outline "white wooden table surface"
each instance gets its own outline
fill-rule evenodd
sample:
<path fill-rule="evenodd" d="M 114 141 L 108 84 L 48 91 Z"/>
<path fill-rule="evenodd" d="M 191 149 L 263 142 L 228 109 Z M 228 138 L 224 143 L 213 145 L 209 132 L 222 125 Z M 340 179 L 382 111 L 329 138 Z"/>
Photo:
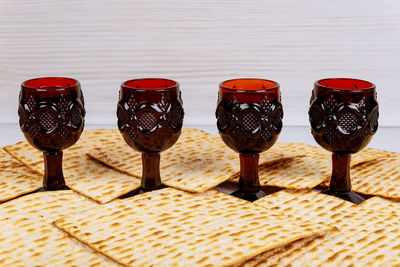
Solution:
<path fill-rule="evenodd" d="M 88 123 L 93 124 L 114 124 L 116 103 L 120 83 L 127 79 L 146 77 L 164 77 L 174 79 L 180 83 L 186 112 L 185 122 L 192 125 L 206 125 L 213 124 L 218 85 L 222 80 L 238 77 L 258 77 L 271 79 L 280 83 L 285 114 L 285 125 L 298 126 L 308 126 L 308 107 L 313 84 L 317 79 L 329 77 L 356 77 L 376 83 L 380 108 L 380 126 L 400 127 L 399 105 L 400 101 L 400 0 L 248 0 L 244 1 L 224 0 L 67 0 L 0 0 L 0 123 L 17 123 L 17 98 L 21 82 L 30 78 L 44 76 L 68 76 L 80 80 L 85 97 Z"/>

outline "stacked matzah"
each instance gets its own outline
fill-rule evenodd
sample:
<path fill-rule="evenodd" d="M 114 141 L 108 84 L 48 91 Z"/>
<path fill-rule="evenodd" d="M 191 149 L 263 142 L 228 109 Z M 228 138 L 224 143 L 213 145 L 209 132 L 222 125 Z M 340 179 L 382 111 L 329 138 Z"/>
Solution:
<path fill-rule="evenodd" d="M 241 262 L 261 253 L 287 244 L 300 239 L 330 231 L 334 228 L 328 225 L 307 223 L 300 220 L 292 220 L 283 215 L 279 215 L 246 201 L 215 191 L 210 191 L 200 194 L 187 193 L 176 189 L 168 188 L 147 193 L 130 198 L 109 203 L 98 209 L 89 211 L 84 214 L 77 214 L 65 217 L 56 221 L 55 225 L 91 247 L 126 266 L 227 266 Z"/>
<path fill-rule="evenodd" d="M 273 186 L 290 189 L 295 189 L 299 190 L 304 189 L 311 189 L 325 181 L 329 180 L 332 169 L 332 164 L 331 153 L 322 148 L 300 143 L 281 143 L 277 142 L 272 148 L 282 150 L 297 156 L 289 159 L 277 161 L 271 164 L 264 164 L 259 167 L 259 173 L 260 185 L 265 186 Z M 387 156 L 389 152 L 367 148 L 358 153 L 352 155 L 351 166 L 355 166 L 361 163 L 370 161 L 379 158 L 383 158 Z M 237 175 L 230 180 L 237 182 L 239 177 Z"/>
<path fill-rule="evenodd" d="M 227 180 L 233 175 L 239 172 L 240 168 L 239 163 L 239 155 L 227 147 L 220 138 L 196 129 L 184 129 L 177 143 L 169 149 L 162 153 L 160 162 L 161 176 L 162 181 L 165 185 L 187 191 L 192 192 L 203 192 L 216 186 Z M 99 147 L 90 151 L 89 155 L 109 166 L 136 177 L 141 177 L 142 173 L 142 167 L 140 153 L 136 152 L 126 144 L 123 141 L 111 147 Z M 260 155 L 260 164 L 265 164 L 275 162 L 280 160 L 294 157 L 296 155 L 290 151 L 272 148 L 266 152 Z"/>
<path fill-rule="evenodd" d="M 389 213 L 393 213 L 399 215 L 400 215 L 400 202 L 390 199 L 388 199 L 380 197 L 373 197 L 369 199 L 360 204 L 360 207 L 370 209 L 381 212 Z"/>
<path fill-rule="evenodd" d="M 89 149 L 101 145 L 112 146 L 118 142 L 124 142 L 118 131 L 114 130 L 91 130 L 84 131 L 79 140 L 75 145 L 64 151 L 63 164 L 63 171 L 67 187 L 100 203 L 105 203 L 125 194 L 139 187 L 140 181 L 130 176 L 109 168 L 91 159 L 85 154 Z M 30 168 L 43 175 L 43 158 L 42 153 L 37 150 L 25 141 L 5 147 L 7 151 Z"/>
<path fill-rule="evenodd" d="M 88 209 L 94 209 L 98 206 L 96 203 L 69 190 L 61 190 L 63 191 L 45 192 L 41 192 L 24 196 L 0 205 L 0 266 L 119 266 L 119 265 L 65 234 L 52 225 L 53 221 L 63 216 L 75 213 L 81 213 Z"/>
<path fill-rule="evenodd" d="M 24 194 L 32 192 L 41 188 L 42 186 L 42 176 L 34 172 L 8 154 L 4 149 L 0 148 L 0 203 L 14 198 Z"/>
<path fill-rule="evenodd" d="M 391 266 L 400 264 L 400 222 L 399 217 L 393 214 L 383 213 L 360 207 L 334 197 L 311 191 L 294 191 L 284 190 L 268 196 L 255 202 L 257 204 L 280 213 L 288 215 L 303 220 L 307 220 L 334 225 L 338 228 L 339 232 L 330 236 L 322 236 L 323 242 L 312 243 L 286 256 L 293 259 L 290 266 Z"/>
<path fill-rule="evenodd" d="M 124 265 L 137 266 L 141 264 L 159 266 L 165 265 L 250 266 L 400 266 L 400 204 L 392 198 L 400 199 L 399 154 L 368 148 L 352 156 L 352 179 L 354 191 L 389 198 L 374 197 L 357 206 L 334 197 L 306 190 L 302 191 L 284 190 L 265 197 L 254 204 L 214 191 L 206 191 L 239 171 L 238 154 L 230 150 L 219 138 L 195 129 L 186 129 L 175 146 L 161 155 L 161 177 L 166 184 L 188 191 L 205 192 L 194 194 L 168 188 L 121 200 L 112 200 L 138 187 L 141 173 L 141 155 L 126 145 L 117 130 L 105 130 L 85 131 L 76 145 L 64 152 L 64 172 L 68 186 L 77 192 L 102 203 L 113 201 L 102 206 L 70 191 L 35 193 L 0 204 L 0 265 L 17 266 L 47 265 L 52 266 L 114 266 L 119 262 Z M 323 149 L 296 143 L 278 143 L 260 157 L 260 184 L 291 188 L 310 188 L 328 179 L 331 171 L 331 154 Z M 42 176 L 32 172 L 5 152 L 0 150 L 0 174 L 7 172 L 0 179 L 3 202 L 41 188 Z M 7 147 L 5 149 L 37 172 L 43 173 L 42 154 L 24 142 Z M 124 173 L 111 169 L 87 157 L 86 152 Z M 53 220 L 62 229 L 76 238 L 67 236 L 52 225 Z"/>

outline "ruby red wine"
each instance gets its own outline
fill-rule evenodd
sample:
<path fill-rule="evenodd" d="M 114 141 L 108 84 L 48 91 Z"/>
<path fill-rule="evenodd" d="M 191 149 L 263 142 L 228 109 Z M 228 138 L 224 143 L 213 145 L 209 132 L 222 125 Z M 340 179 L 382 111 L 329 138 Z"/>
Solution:
<path fill-rule="evenodd" d="M 159 171 L 159 165 L 160 157 L 159 153 L 166 150 L 176 143 L 181 133 L 184 114 L 181 94 L 178 83 L 174 81 L 166 79 L 161 79 L 150 78 L 146 79 L 135 79 L 124 82 L 121 86 L 119 101 L 117 107 L 118 127 L 126 143 L 134 149 L 142 153 L 143 170 L 142 179 L 142 192 L 156 189 L 160 187 L 161 183 Z"/>
<path fill-rule="evenodd" d="M 362 202 L 363 198 L 351 191 L 350 173 L 349 170 L 350 166 L 351 154 L 357 152 L 366 147 L 377 130 L 379 113 L 375 85 L 370 82 L 358 79 L 342 78 L 329 78 L 320 80 L 315 83 L 310 102 L 309 116 L 313 136 L 317 143 L 327 150 L 333 152 L 332 160 L 333 162 L 333 168 L 330 186 L 328 193 L 357 204 Z"/>
<path fill-rule="evenodd" d="M 265 195 L 260 189 L 258 178 L 258 154 L 267 150 L 276 142 L 282 128 L 282 121 L 283 113 L 280 96 L 279 85 L 275 82 L 269 80 L 259 79 L 233 79 L 221 83 L 220 87 L 216 114 L 219 133 L 226 145 L 240 154 L 241 172 L 239 182 L 239 190 L 234 193 L 234 195 L 247 200 L 253 201 Z"/>
<path fill-rule="evenodd" d="M 19 106 L 18 110 L 20 127 L 28 142 L 37 149 L 44 153 L 45 164 L 44 189 L 49 190 L 63 189 L 65 185 L 62 169 L 62 151 L 76 143 L 80 136 L 83 130 L 85 113 L 83 96 L 79 82 L 75 79 L 60 77 L 47 77 L 28 80 L 22 83 L 19 99 Z"/>

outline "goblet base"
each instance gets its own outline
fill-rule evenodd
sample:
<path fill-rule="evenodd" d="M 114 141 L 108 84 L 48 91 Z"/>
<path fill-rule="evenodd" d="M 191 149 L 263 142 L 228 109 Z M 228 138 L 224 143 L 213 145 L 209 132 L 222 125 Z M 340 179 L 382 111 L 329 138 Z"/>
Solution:
<path fill-rule="evenodd" d="M 248 201 L 253 202 L 257 200 L 266 196 L 267 194 L 264 192 L 260 190 L 256 191 L 251 191 L 239 189 L 239 190 L 234 191 L 231 195 Z"/>
<path fill-rule="evenodd" d="M 129 192 L 119 197 L 121 199 L 129 198 L 130 197 L 141 194 L 152 191 L 159 190 L 165 188 L 167 188 L 167 186 L 163 184 L 162 184 L 157 187 L 150 189 L 146 189 L 142 187 L 140 187 Z"/>
<path fill-rule="evenodd" d="M 68 188 L 68 187 L 64 185 L 65 186 L 59 187 L 61 188 L 47 189 L 43 188 L 39 189 L 36 191 L 34 192 L 40 192 L 53 191 L 66 190 L 70 190 L 70 188 Z"/>
<path fill-rule="evenodd" d="M 167 188 L 167 186 L 163 184 L 160 184 L 159 186 L 152 188 L 147 188 L 141 187 L 137 189 L 139 189 L 139 193 L 137 194 L 140 194 L 152 191 L 159 190 L 165 188 Z"/>
<path fill-rule="evenodd" d="M 321 193 L 337 197 L 344 200 L 351 202 L 355 204 L 359 204 L 366 200 L 358 194 L 353 191 L 344 192 L 340 192 L 332 189 L 329 189 Z"/>

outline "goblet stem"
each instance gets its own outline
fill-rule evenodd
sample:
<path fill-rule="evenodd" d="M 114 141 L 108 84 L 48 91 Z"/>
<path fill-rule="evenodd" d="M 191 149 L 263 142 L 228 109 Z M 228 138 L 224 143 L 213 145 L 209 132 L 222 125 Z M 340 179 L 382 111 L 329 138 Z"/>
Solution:
<path fill-rule="evenodd" d="M 67 189 L 64 178 L 63 173 L 62 167 L 62 163 L 63 151 L 55 151 L 53 152 L 43 152 L 45 172 L 43 182 L 43 188 L 46 190 L 56 190 Z"/>
<path fill-rule="evenodd" d="M 333 153 L 332 156 L 332 174 L 330 184 L 330 189 L 334 189 L 336 191 L 345 193 L 351 191 L 350 168 L 351 154 L 345 154 Z"/>
<path fill-rule="evenodd" d="M 239 186 L 239 190 L 235 191 L 232 195 L 250 201 L 254 201 L 267 195 L 259 189 L 260 187 L 258 174 L 258 170 L 259 154 L 255 153 L 248 154 L 240 153 L 240 169 Z"/>
<path fill-rule="evenodd" d="M 149 153 L 142 153 L 142 171 L 141 188 L 142 188 L 144 192 L 150 191 L 161 188 L 163 186 L 161 182 L 160 173 L 160 153 L 156 152 L 151 152 Z"/>
<path fill-rule="evenodd" d="M 259 155 L 258 153 L 252 154 L 242 154 L 241 152 L 240 157 L 240 169 L 239 188 L 243 190 L 252 191 L 260 190 L 259 189 L 260 187 L 258 173 L 258 169 Z"/>
<path fill-rule="evenodd" d="M 324 192 L 325 194 L 332 195 L 351 202 L 357 204 L 359 204 L 365 200 L 355 192 L 351 191 L 350 168 L 351 154 L 341 153 L 333 153 L 332 158 L 332 174 L 330 183 L 330 187 L 328 191 Z"/>

